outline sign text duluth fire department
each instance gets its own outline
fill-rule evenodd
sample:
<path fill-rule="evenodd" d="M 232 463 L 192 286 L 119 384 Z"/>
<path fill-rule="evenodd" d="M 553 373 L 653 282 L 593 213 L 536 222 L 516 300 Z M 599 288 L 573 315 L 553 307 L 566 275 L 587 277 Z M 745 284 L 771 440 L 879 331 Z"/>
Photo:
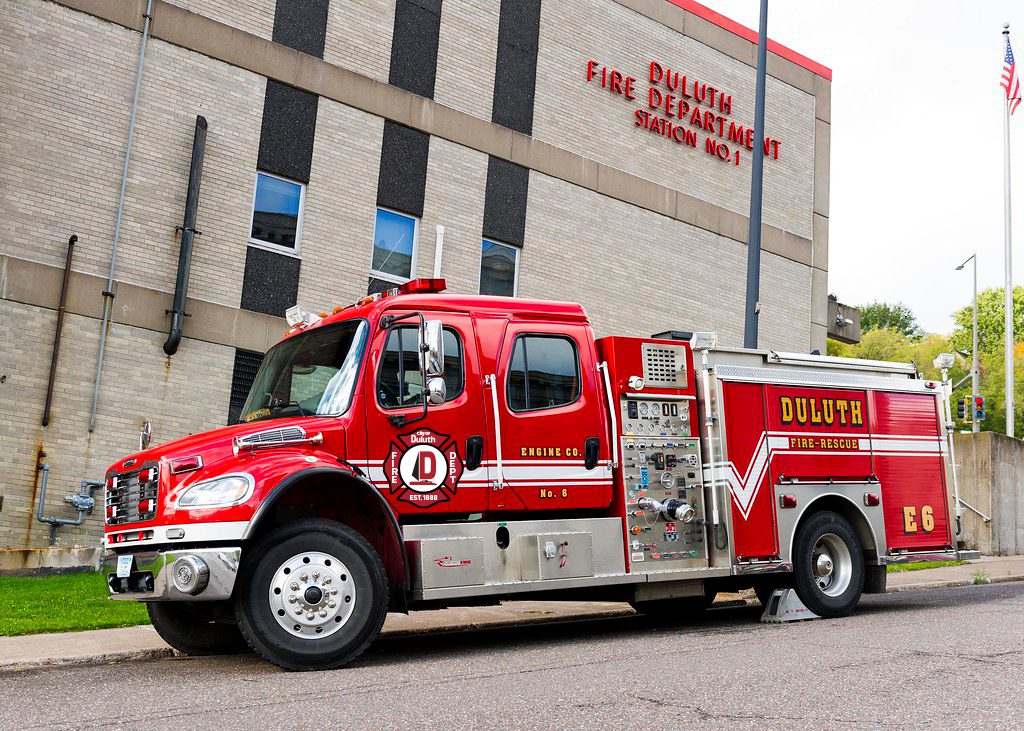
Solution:
<path fill-rule="evenodd" d="M 698 130 L 705 132 L 704 149 L 707 154 L 738 166 L 741 159 L 741 149 L 754 150 L 753 128 L 739 124 L 729 119 L 732 112 L 732 94 L 655 61 L 650 61 L 647 90 L 643 91 L 638 88 L 638 78 L 607 67 L 594 60 L 587 60 L 586 65 L 586 81 L 630 101 L 641 99 L 644 106 L 634 109 L 634 125 L 688 147 L 698 149 Z M 781 142 L 766 135 L 763 146 L 765 156 L 770 159 L 779 159 Z"/>

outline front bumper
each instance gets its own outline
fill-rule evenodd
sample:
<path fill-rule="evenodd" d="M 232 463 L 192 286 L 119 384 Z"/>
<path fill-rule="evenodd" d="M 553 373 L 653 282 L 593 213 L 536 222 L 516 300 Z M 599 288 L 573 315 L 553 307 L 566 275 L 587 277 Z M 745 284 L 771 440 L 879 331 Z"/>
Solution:
<path fill-rule="evenodd" d="M 134 552 L 131 570 L 128 577 L 117 578 L 118 553 L 108 552 L 103 555 L 102 571 L 107 581 L 110 598 L 118 600 L 157 601 L 214 601 L 230 599 L 237 574 L 241 550 L 237 547 L 163 551 L 158 550 Z M 175 586 L 172 575 L 174 562 L 186 555 L 201 559 L 209 569 L 209 576 L 205 588 L 194 594 L 184 593 Z"/>

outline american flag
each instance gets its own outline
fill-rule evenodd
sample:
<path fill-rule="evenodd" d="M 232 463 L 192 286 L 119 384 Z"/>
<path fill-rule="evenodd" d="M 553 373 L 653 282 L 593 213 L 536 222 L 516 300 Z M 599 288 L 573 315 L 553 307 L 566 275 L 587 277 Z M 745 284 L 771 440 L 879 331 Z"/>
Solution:
<path fill-rule="evenodd" d="M 1011 47 L 1008 32 L 1006 35 L 1006 50 L 1000 85 L 1006 92 L 1007 104 L 1011 115 L 1021 102 L 1020 85 L 1020 81 L 1016 71 L 1014 57 Z"/>

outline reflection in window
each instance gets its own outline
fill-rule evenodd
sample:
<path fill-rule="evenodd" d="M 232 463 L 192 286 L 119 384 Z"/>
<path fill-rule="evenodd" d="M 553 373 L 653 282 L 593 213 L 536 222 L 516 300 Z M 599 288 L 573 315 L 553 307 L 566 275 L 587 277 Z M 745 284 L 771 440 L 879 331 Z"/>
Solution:
<path fill-rule="evenodd" d="M 294 250 L 298 248 L 303 197 L 303 185 L 260 172 L 257 179 L 250 237 L 253 241 L 275 245 Z"/>
<path fill-rule="evenodd" d="M 411 278 L 414 259 L 417 219 L 378 207 L 376 217 L 371 273 L 375 277 L 401 283 Z"/>
<path fill-rule="evenodd" d="M 389 334 L 385 345 L 377 386 L 379 404 L 386 409 L 422 405 L 423 386 L 419 362 L 417 325 L 395 326 Z M 445 327 L 443 331 L 444 369 L 443 377 L 446 385 L 446 401 L 451 401 L 463 391 L 463 365 L 461 341 L 454 329 Z"/>
<path fill-rule="evenodd" d="M 507 396 L 510 409 L 518 412 L 551 408 L 572 403 L 579 397 L 580 389 L 579 365 L 577 352 L 572 339 L 560 336 L 526 335 L 517 337 L 513 350 L 508 377 Z"/>
<path fill-rule="evenodd" d="M 516 296 L 519 252 L 518 248 L 486 240 L 482 240 L 482 247 L 479 294 L 486 295 Z"/>

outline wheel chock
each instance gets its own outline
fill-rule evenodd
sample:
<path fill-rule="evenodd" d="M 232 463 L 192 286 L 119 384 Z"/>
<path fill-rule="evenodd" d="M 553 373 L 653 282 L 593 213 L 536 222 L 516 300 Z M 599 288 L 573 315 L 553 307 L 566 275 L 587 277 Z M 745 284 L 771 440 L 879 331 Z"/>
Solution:
<path fill-rule="evenodd" d="M 800 599 L 794 589 L 790 588 L 776 589 L 772 594 L 760 619 L 761 623 L 783 623 L 802 620 L 813 620 L 821 617 L 808 609 Z"/>

